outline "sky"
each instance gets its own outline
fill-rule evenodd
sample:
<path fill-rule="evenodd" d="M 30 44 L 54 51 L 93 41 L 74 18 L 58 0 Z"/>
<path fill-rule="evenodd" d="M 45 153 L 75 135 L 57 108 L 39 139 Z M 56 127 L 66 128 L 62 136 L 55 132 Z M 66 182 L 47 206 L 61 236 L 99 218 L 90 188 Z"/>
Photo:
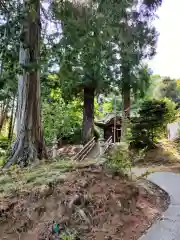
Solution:
<path fill-rule="evenodd" d="M 172 78 L 180 78 L 180 13 L 179 15 L 180 7 L 180 0 L 163 0 L 162 6 L 158 10 L 157 14 L 160 18 L 155 21 L 155 25 L 160 34 L 158 41 L 157 48 L 157 53 L 155 57 L 149 62 L 149 65 L 153 71 L 153 74 L 158 74 L 162 76 L 169 76 Z"/>

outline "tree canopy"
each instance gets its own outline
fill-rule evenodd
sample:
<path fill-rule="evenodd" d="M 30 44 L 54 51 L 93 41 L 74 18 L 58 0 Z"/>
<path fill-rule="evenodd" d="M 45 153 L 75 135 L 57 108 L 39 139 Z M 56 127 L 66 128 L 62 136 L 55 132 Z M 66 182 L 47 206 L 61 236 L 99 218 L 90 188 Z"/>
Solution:
<path fill-rule="evenodd" d="M 144 61 L 151 58 L 156 54 L 156 45 L 158 34 L 152 22 L 156 17 L 156 10 L 161 5 L 161 1 L 144 0 L 140 2 L 135 0 L 111 1 L 104 1 L 94 0 L 86 2 L 79 1 L 73 2 L 69 0 L 55 0 L 48 3 L 38 0 L 14 1 L 1 1 L 0 18 L 0 51 L 1 65 L 0 84 L 1 116 L 2 124 L 7 115 L 12 115 L 10 123 L 16 122 L 17 133 L 13 155 L 16 155 L 17 147 L 21 138 L 19 134 L 23 132 L 27 141 L 24 147 L 30 150 L 32 156 L 39 157 L 43 147 L 43 131 L 33 133 L 32 122 L 37 123 L 37 129 L 42 129 L 41 118 L 42 111 L 45 141 L 50 143 L 54 137 L 64 136 L 78 130 L 82 133 L 82 142 L 85 143 L 90 140 L 94 133 L 94 119 L 100 115 L 95 98 L 101 93 L 111 98 L 111 104 L 102 103 L 109 112 L 113 110 L 114 94 L 118 96 L 117 107 L 130 111 L 132 104 L 139 99 L 144 97 L 151 82 L 151 73 Z M 22 119 L 27 111 L 29 113 L 26 118 Z M 32 115 L 34 111 L 38 116 Z M 28 94 L 34 94 L 33 98 Z M 27 131 L 32 132 L 28 136 Z M 21 155 L 25 151 L 21 149 Z"/>

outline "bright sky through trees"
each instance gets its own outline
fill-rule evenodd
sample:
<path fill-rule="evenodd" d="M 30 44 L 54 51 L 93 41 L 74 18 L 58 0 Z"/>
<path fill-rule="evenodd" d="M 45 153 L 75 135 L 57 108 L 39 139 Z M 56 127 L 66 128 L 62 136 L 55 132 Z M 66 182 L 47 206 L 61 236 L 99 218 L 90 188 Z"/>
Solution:
<path fill-rule="evenodd" d="M 157 49 L 157 54 L 154 58 L 150 63 L 150 66 L 155 74 L 159 74 L 163 76 L 169 76 L 173 78 L 179 78 L 180 76 L 180 16 L 179 12 L 180 6 L 180 0 L 163 0 L 162 7 L 160 8 L 159 9 L 157 13 L 159 17 L 160 18 L 156 20 L 155 25 L 160 33 Z"/>
<path fill-rule="evenodd" d="M 154 74 L 158 74 L 162 76 L 169 76 L 172 78 L 180 78 L 180 59 L 179 61 L 180 55 L 180 26 L 179 28 L 180 20 L 180 16 L 179 12 L 180 6 L 180 0 L 163 0 L 162 7 L 158 8 L 157 14 L 159 18 L 155 20 L 155 25 L 160 34 L 157 46 L 157 53 L 155 57 L 148 63 L 152 70 Z M 55 28 L 53 23 L 48 26 L 48 31 L 53 32 L 51 31 Z M 48 6 L 47 2 L 44 6 Z"/>

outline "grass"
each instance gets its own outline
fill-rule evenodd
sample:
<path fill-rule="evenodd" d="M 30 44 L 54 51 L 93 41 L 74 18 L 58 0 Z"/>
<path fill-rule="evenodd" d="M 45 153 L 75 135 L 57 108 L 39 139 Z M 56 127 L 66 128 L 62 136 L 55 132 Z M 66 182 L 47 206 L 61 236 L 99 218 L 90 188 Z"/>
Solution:
<path fill-rule="evenodd" d="M 92 160 L 76 163 L 70 160 L 60 160 L 45 162 L 41 162 L 37 165 L 32 165 L 29 167 L 24 169 L 20 169 L 16 167 L 13 167 L 7 171 L 3 171 L 0 175 L 0 194 L 5 195 L 10 194 L 15 191 L 27 190 L 49 184 L 50 182 L 63 181 L 66 179 L 68 172 L 72 171 L 73 169 L 85 167 L 97 162 L 93 158 Z M 146 177 L 150 173 L 160 171 L 169 171 L 173 172 L 180 173 L 180 146 L 179 142 L 170 142 L 166 140 L 161 140 L 161 146 L 157 149 L 152 150 L 146 153 L 145 158 L 141 161 L 137 163 L 136 167 L 140 168 L 143 167 L 147 168 L 147 171 L 139 177 Z M 120 150 L 119 149 L 112 155 L 110 160 L 105 163 L 112 169 L 117 170 L 123 170 L 130 168 L 129 163 L 127 159 L 126 151 Z M 4 162 L 4 158 L 0 158 L 0 164 Z"/>
<path fill-rule="evenodd" d="M 5 161 L 4 157 L 0 157 L 0 166 L 1 168 L 4 164 L 4 159 Z"/>
<path fill-rule="evenodd" d="M 76 163 L 70 160 L 54 160 L 46 162 L 42 162 L 42 160 L 38 165 L 36 164 L 35 166 L 35 164 L 23 169 L 19 169 L 18 167 L 14 166 L 7 170 L 2 171 L 0 174 L 0 195 L 2 196 L 6 196 L 18 191 L 31 191 L 32 189 L 41 187 L 47 185 L 52 182 L 64 182 L 64 181 L 71 170 L 75 169 L 82 168 L 96 163 L 96 160 L 92 159 L 87 161 L 82 162 L 78 162 Z"/>
<path fill-rule="evenodd" d="M 50 163 L 40 163 L 39 165 L 30 167 L 25 169 L 20 169 L 16 167 L 14 167 L 11 169 L 3 171 L 0 176 L 0 193 L 3 195 L 7 195 L 15 191 L 27 190 L 36 187 L 40 186 L 45 185 L 51 182 L 58 181 L 62 180 L 66 178 L 66 174 L 72 169 L 74 168 L 74 164 L 72 161 L 64 160 L 56 160 L 58 161 L 53 161 Z"/>

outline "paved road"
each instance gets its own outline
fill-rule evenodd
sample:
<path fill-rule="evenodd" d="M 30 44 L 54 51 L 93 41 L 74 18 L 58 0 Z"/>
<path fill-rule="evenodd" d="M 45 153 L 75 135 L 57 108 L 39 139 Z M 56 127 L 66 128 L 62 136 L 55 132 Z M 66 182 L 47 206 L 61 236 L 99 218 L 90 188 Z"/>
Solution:
<path fill-rule="evenodd" d="M 167 172 L 157 172 L 150 174 L 147 178 L 147 179 L 156 184 L 166 191 L 169 194 L 171 202 L 168 209 L 167 209 L 159 221 L 158 219 L 149 230 L 139 239 L 142 240 L 180 240 L 180 174 L 178 174 Z"/>

